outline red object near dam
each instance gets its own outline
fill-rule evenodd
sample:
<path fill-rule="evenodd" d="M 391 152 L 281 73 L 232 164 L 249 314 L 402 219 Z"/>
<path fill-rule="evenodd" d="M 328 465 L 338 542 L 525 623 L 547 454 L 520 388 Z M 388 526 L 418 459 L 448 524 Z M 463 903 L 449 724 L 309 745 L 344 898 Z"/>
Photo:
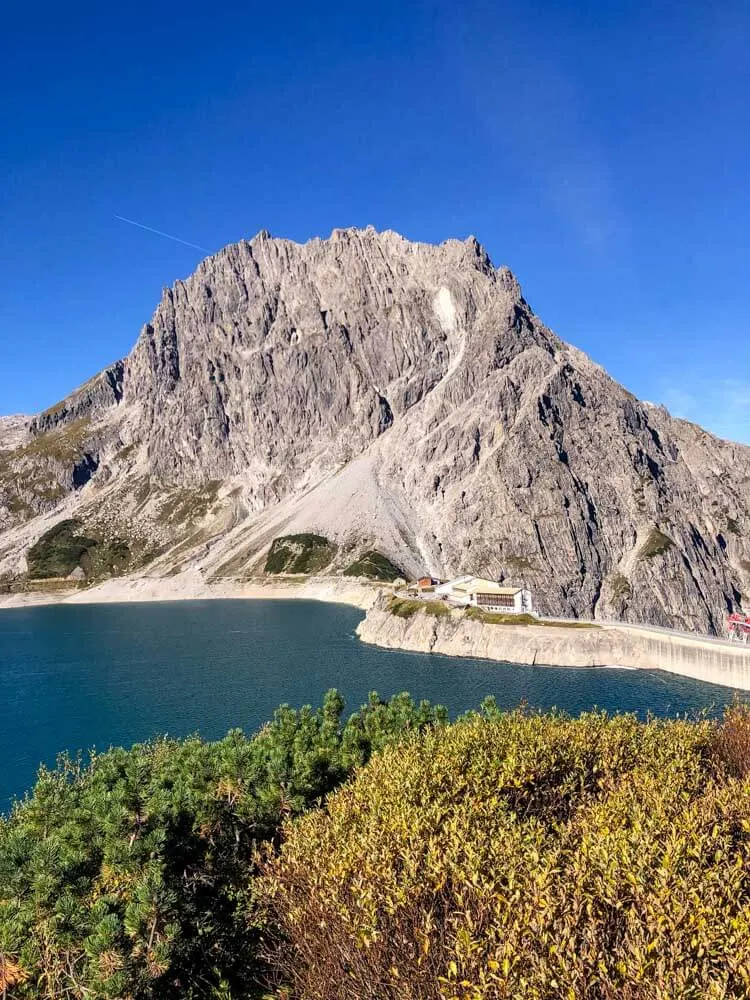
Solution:
<path fill-rule="evenodd" d="M 746 615 L 739 613 L 733 613 L 727 617 L 727 626 L 730 634 L 730 638 L 745 642 L 748 642 L 750 635 L 750 615 Z"/>

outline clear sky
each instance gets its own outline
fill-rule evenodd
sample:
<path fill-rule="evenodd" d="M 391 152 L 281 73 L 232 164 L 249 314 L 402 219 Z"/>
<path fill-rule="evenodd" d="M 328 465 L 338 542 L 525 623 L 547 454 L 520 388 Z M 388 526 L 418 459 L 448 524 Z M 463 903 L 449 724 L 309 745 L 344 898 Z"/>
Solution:
<path fill-rule="evenodd" d="M 41 0 L 6 7 L 0 40 L 0 413 L 30 412 L 50 405 L 107 363 L 127 353 L 159 299 L 161 287 L 190 274 L 203 252 L 116 220 L 121 215 L 211 250 L 264 229 L 302 241 L 341 226 L 371 224 L 428 242 L 476 234 L 495 262 L 514 269 L 534 310 L 560 335 L 583 349 L 634 392 L 727 436 L 750 441 L 750 377 L 747 360 L 750 301 L 750 7 L 747 0 L 543 3 L 405 0 L 243 3 L 54 3 Z"/>

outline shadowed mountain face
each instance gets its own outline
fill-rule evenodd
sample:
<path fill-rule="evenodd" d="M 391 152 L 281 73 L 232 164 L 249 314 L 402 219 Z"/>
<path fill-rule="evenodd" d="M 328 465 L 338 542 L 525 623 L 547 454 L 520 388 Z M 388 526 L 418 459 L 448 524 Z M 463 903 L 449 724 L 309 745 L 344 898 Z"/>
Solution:
<path fill-rule="evenodd" d="M 25 550 L 57 521 L 74 516 L 104 545 L 116 537 L 129 548 L 128 570 L 160 575 L 191 567 L 210 579 L 259 573 L 274 537 L 304 532 L 325 536 L 338 553 L 330 572 L 351 564 L 363 550 L 376 550 L 409 573 L 451 574 L 472 571 L 530 585 L 542 610 L 573 615 L 614 617 L 713 630 L 750 588 L 750 449 L 723 441 L 632 396 L 580 352 L 562 342 L 535 317 L 508 269 L 495 269 L 475 239 L 430 246 L 371 229 L 334 231 L 331 238 L 300 245 L 261 234 L 206 259 L 189 279 L 167 290 L 128 358 L 105 371 L 44 415 L 0 425 L 0 576 L 25 572 Z"/>

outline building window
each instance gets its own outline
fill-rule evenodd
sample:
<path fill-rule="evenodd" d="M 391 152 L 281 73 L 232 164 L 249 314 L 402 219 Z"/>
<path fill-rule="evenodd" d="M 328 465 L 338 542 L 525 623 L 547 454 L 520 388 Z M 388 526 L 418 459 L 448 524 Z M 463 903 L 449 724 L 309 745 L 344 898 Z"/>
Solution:
<path fill-rule="evenodd" d="M 513 595 L 489 594 L 476 594 L 476 604 L 489 607 L 510 608 L 516 607 Z"/>

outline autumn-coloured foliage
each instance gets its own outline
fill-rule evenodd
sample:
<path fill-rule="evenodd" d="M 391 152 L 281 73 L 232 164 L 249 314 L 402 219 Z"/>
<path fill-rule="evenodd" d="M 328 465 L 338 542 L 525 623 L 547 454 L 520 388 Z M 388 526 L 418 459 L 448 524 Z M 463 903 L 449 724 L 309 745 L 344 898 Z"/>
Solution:
<path fill-rule="evenodd" d="M 747 714 L 729 715 L 721 727 L 707 721 L 637 721 L 634 717 L 587 714 L 574 720 L 558 715 L 490 712 L 388 747 L 328 800 L 327 806 L 288 824 L 281 853 L 267 859 L 259 893 L 268 927 L 266 947 L 284 994 L 303 1000 L 604 1000 L 722 1000 L 750 997 L 750 782 L 736 765 L 746 751 Z"/>
<path fill-rule="evenodd" d="M 320 709 L 279 709 L 271 722 L 252 738 L 236 730 L 220 741 L 162 740 L 81 759 L 62 758 L 56 770 L 41 770 L 35 790 L 0 822 L 0 998 L 19 1000 L 254 1000 L 269 991 L 292 1000 L 717 1000 L 750 997 L 750 711 L 737 704 L 720 721 L 640 722 L 629 716 L 500 713 L 492 703 L 449 726 L 445 711 L 402 695 L 383 703 L 376 696 L 346 721 L 340 696 L 330 691 Z"/>
<path fill-rule="evenodd" d="M 738 702 L 726 710 L 722 724 L 718 728 L 716 739 L 716 749 L 720 758 L 725 764 L 731 774 L 736 777 L 750 777 L 750 705 L 744 704 Z"/>

